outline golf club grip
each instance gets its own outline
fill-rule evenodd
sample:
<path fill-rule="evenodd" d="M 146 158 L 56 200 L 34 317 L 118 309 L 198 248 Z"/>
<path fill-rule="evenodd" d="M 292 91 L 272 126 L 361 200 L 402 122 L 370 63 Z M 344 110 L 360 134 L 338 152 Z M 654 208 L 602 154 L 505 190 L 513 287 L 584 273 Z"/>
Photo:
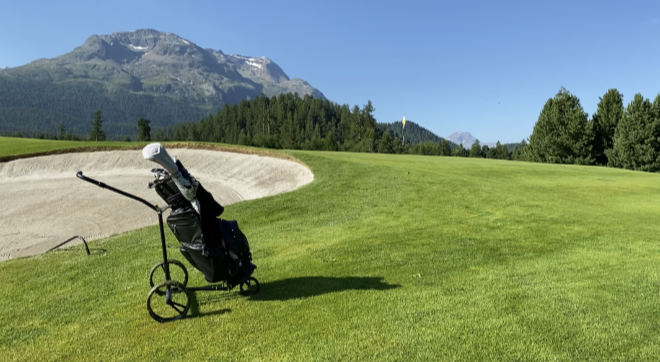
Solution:
<path fill-rule="evenodd" d="M 105 184 L 101 182 L 88 177 L 84 176 L 82 171 L 78 171 L 76 174 L 77 177 L 83 180 L 94 184 L 98 186 L 103 188 L 107 188 L 108 186 Z"/>

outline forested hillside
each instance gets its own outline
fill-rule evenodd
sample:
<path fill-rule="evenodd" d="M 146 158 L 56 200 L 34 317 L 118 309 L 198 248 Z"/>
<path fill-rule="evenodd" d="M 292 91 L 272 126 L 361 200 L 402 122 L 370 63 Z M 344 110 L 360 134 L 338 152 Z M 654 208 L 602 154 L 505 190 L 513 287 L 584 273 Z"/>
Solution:
<path fill-rule="evenodd" d="M 429 155 L 450 155 L 510 159 L 513 152 L 501 145 L 491 149 L 485 146 L 472 153 L 460 146 L 443 139 L 412 122 L 407 122 L 404 130 L 406 141 L 404 142 L 401 131 L 402 126 L 400 122 L 389 124 L 378 124 L 372 114 L 374 107 L 369 100 L 364 107 L 341 105 L 322 99 L 306 96 L 302 98 L 293 94 L 285 94 L 275 97 L 261 96 L 253 100 L 225 106 L 216 114 L 205 118 L 200 121 L 177 125 L 155 133 L 154 139 L 171 140 L 218 142 L 272 148 L 351 151 L 356 152 L 409 153 Z"/>
<path fill-rule="evenodd" d="M 84 82 L 72 81 L 64 83 L 55 83 L 45 79 L 17 79 L 13 77 L 0 75 L 0 98 L 2 102 L 0 109 L 0 133 L 6 135 L 20 135 L 36 137 L 42 135 L 55 135 L 62 127 L 68 132 L 78 135 L 85 135 L 89 132 L 93 115 L 96 110 L 103 110 L 105 121 L 104 126 L 106 133 L 117 138 L 133 135 L 135 131 L 135 121 L 146 114 L 156 120 L 161 120 L 160 124 L 171 124 L 174 120 L 189 121 L 200 119 L 211 112 L 211 108 L 204 108 L 197 105 L 192 105 L 183 99 L 169 96 L 134 92 L 122 89 L 109 89 L 100 82 Z"/>
<path fill-rule="evenodd" d="M 370 101 L 361 110 L 357 105 L 350 109 L 348 105 L 339 105 L 324 99 L 314 98 L 308 95 L 303 98 L 293 94 L 285 94 L 269 98 L 263 95 L 251 101 L 243 101 L 238 104 L 225 106 L 216 114 L 205 118 L 200 121 L 177 125 L 156 136 L 160 138 L 179 140 L 219 142 L 274 148 L 334 150 L 346 150 L 362 152 L 374 152 L 384 147 L 391 150 L 394 137 L 384 138 L 382 129 L 378 126 L 372 114 L 374 108 Z"/>
<path fill-rule="evenodd" d="M 412 145 L 424 142 L 440 142 L 444 139 L 425 128 L 412 121 L 407 120 L 404 128 L 402 121 L 381 124 L 381 126 L 385 131 L 389 131 L 397 138 L 403 141 L 405 136 L 405 143 L 412 144 Z M 449 142 L 451 149 L 457 145 L 451 142 Z"/>

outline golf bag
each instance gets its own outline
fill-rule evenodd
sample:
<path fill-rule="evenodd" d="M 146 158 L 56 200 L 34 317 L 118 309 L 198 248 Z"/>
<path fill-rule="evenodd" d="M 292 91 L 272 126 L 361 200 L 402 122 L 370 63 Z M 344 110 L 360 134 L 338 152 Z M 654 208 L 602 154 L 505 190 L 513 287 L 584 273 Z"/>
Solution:
<path fill-rule="evenodd" d="M 196 268 L 203 273 L 207 281 L 212 282 L 225 281 L 233 286 L 248 279 L 256 267 L 252 262 L 248 240 L 238 227 L 238 222 L 219 219 L 224 209 L 203 186 L 192 177 L 178 160 L 170 158 L 160 144 L 150 144 L 143 151 L 143 156 L 166 167 L 168 169 L 153 169 L 155 180 L 151 185 L 162 199 L 170 206 L 172 211 L 165 221 L 181 245 L 180 250 L 184 257 Z M 153 148 L 158 148 L 155 158 Z"/>

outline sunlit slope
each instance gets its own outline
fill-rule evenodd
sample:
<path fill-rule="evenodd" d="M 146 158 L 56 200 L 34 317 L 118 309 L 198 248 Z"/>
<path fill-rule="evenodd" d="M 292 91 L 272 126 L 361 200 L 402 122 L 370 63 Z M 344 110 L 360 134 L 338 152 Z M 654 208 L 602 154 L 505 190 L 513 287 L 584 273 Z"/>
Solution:
<path fill-rule="evenodd" d="M 223 217 L 237 219 L 250 240 L 262 292 L 249 299 L 234 293 L 196 293 L 190 318 L 161 326 L 149 318 L 145 306 L 148 271 L 160 258 L 157 228 L 147 228 L 92 245 L 93 255 L 88 257 L 79 249 L 0 264 L 2 301 L 0 325 L 6 326 L 0 340 L 0 354 L 21 359 L 119 357 L 123 358 L 316 359 L 428 360 L 441 358 L 474 359 L 653 359 L 660 351 L 660 336 L 657 325 L 660 286 L 659 259 L 660 175 L 611 169 L 458 158 L 314 152 L 290 152 L 312 168 L 316 181 L 292 193 L 231 205 Z M 171 255 L 179 259 L 176 240 L 168 234 Z M 201 274 L 191 268 L 192 285 L 204 283 Z"/>

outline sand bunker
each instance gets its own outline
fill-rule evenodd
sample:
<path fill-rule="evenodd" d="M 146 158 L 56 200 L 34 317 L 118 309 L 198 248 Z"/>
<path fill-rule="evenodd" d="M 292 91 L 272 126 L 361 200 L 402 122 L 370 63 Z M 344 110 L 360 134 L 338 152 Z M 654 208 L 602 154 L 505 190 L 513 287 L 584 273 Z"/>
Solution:
<path fill-rule="evenodd" d="M 143 159 L 139 150 L 119 151 L 76 153 L 21 159 L 0 164 L 0 218 L 4 230 L 0 234 L 0 261 L 18 257 L 39 254 L 75 235 L 81 235 L 88 241 L 158 223 L 155 211 L 133 200 L 83 181 L 74 176 L 80 169 L 87 176 L 141 197 L 157 205 L 165 204 L 153 190 L 146 187 L 153 177 L 149 170 L 158 165 Z M 311 182 L 314 176 L 309 169 L 296 162 L 277 158 L 207 150 L 169 149 L 170 155 L 176 156 L 216 199 L 223 205 L 277 194 L 293 190 Z"/>

